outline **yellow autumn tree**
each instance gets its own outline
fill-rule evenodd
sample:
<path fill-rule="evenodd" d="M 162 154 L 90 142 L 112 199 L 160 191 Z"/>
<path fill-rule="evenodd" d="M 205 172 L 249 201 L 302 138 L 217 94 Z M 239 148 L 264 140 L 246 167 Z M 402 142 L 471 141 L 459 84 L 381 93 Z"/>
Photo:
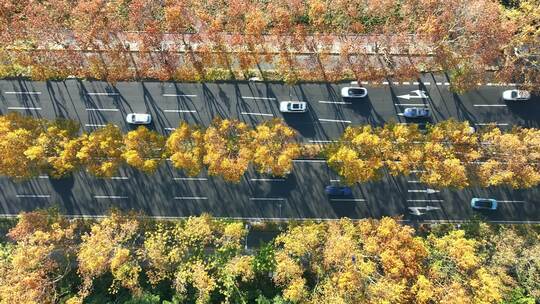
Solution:
<path fill-rule="evenodd" d="M 483 150 L 483 162 L 478 165 L 478 175 L 479 181 L 482 186 L 489 186 L 508 185 L 514 188 L 529 188 L 540 184 L 540 130 L 536 129 L 515 129 L 507 133 L 503 133 L 499 128 L 492 128 L 482 134 Z"/>
<path fill-rule="evenodd" d="M 20 214 L 16 226 L 9 231 L 8 236 L 13 243 L 0 246 L 0 303 L 54 303 L 60 301 L 60 288 L 61 282 L 66 276 L 73 262 L 71 258 L 76 249 L 75 237 L 76 225 L 58 214 L 41 210 Z"/>
<path fill-rule="evenodd" d="M 32 146 L 35 141 L 43 131 L 43 121 L 34 118 L 23 116 L 17 113 L 9 113 L 8 115 L 0 116 L 0 152 L 3 157 L 0 158 L 0 174 L 19 179 L 26 179 L 39 174 L 40 166 L 46 161 L 41 157 L 37 157 L 33 158 L 31 154 L 27 156 L 26 152 L 32 151 Z"/>
<path fill-rule="evenodd" d="M 384 141 L 371 126 L 365 126 L 361 127 L 347 127 L 339 142 L 330 148 L 328 154 L 328 163 L 330 167 L 337 171 L 339 175 L 343 177 L 343 181 L 348 184 L 370 181 L 378 178 L 384 165 L 381 148 Z"/>
<path fill-rule="evenodd" d="M 168 136 L 166 143 L 166 149 L 174 167 L 185 170 L 189 176 L 193 176 L 198 175 L 201 171 L 203 167 L 204 145 L 204 133 L 200 128 L 195 128 L 184 122 L 183 122 Z"/>
<path fill-rule="evenodd" d="M 259 172 L 269 174 L 276 176 L 284 176 L 292 170 L 292 160 L 300 155 L 301 152 L 299 144 L 295 141 L 296 132 L 281 121 L 276 119 L 276 120 L 267 121 L 256 126 L 251 135 L 252 140 L 251 145 L 253 152 L 253 162 Z"/>
<path fill-rule="evenodd" d="M 209 174 L 222 176 L 226 181 L 239 182 L 241 178 L 247 169 L 253 154 L 250 145 L 252 140 L 250 130 L 246 124 L 237 120 L 217 119 L 206 130 L 204 137 L 204 145 L 206 153 L 202 161 L 208 166 Z"/>
<path fill-rule="evenodd" d="M 137 129 L 129 132 L 124 136 L 124 151 L 122 155 L 127 164 L 148 173 L 154 173 L 158 166 L 163 160 L 165 138 L 154 131 L 152 131 L 143 126 L 139 126 Z"/>
<path fill-rule="evenodd" d="M 380 131 L 380 136 L 384 139 L 380 143 L 380 147 L 383 159 L 386 166 L 389 170 L 390 174 L 395 175 L 404 174 L 409 175 L 412 170 L 420 169 L 423 153 L 422 144 L 424 139 L 416 124 L 402 124 L 388 123 Z"/>
<path fill-rule="evenodd" d="M 140 223 L 136 218 L 113 211 L 111 214 L 99 222 L 92 225 L 90 231 L 82 236 L 82 241 L 79 249 L 77 253 L 78 271 L 83 280 L 79 295 L 82 300 L 90 293 L 94 279 L 110 271 L 114 279 L 110 290 L 114 292 L 121 286 L 129 289 L 135 292 L 139 292 L 139 277 L 142 269 L 135 254 L 136 252 L 135 242 L 140 232 Z"/>
<path fill-rule="evenodd" d="M 80 148 L 76 155 L 84 167 L 91 173 L 97 176 L 110 177 L 116 172 L 121 163 L 124 144 L 123 137 L 119 127 L 109 124 L 106 126 L 96 130 L 89 134 L 83 134 L 80 139 Z"/>

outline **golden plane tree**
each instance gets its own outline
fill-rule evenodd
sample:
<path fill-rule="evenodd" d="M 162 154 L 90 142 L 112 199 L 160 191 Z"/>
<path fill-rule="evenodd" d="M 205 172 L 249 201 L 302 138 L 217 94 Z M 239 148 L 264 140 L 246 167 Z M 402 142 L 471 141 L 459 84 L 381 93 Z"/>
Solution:
<path fill-rule="evenodd" d="M 125 147 L 122 156 L 127 164 L 148 173 L 154 173 L 158 166 L 163 160 L 165 137 L 143 126 L 140 126 L 136 129 L 131 131 L 124 135 L 124 145 Z"/>
<path fill-rule="evenodd" d="M 175 168 L 182 169 L 186 171 L 188 175 L 193 176 L 198 175 L 204 167 L 203 161 L 204 153 L 204 131 L 200 128 L 191 126 L 183 121 L 168 137 L 166 143 L 166 152 L 170 157 L 172 163 Z"/>
<path fill-rule="evenodd" d="M 88 134 L 86 133 L 80 137 L 80 149 L 77 151 L 76 156 L 89 172 L 97 176 L 110 177 L 115 173 L 122 162 L 122 155 L 124 147 L 124 141 L 121 131 L 118 126 L 109 124 L 104 127 L 96 130 Z"/>
<path fill-rule="evenodd" d="M 202 161 L 208 166 L 209 175 L 220 175 L 227 181 L 238 182 L 247 169 L 253 154 L 251 147 L 252 137 L 249 127 L 244 123 L 237 120 L 221 119 L 215 119 L 211 125 L 206 130 L 204 137 L 204 145 L 206 153 Z"/>
<path fill-rule="evenodd" d="M 259 172 L 269 174 L 276 176 L 286 176 L 292 169 L 292 160 L 300 155 L 301 151 L 300 146 L 295 140 L 296 132 L 291 128 L 279 120 L 271 120 L 258 125 L 251 131 L 253 139 L 251 143 L 253 153 L 253 163 Z"/>

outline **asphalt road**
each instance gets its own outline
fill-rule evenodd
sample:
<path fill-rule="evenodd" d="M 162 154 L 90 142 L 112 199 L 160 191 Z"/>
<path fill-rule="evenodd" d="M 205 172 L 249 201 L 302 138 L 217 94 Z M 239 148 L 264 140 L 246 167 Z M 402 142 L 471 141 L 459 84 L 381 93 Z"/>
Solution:
<path fill-rule="evenodd" d="M 427 75 L 422 80 L 373 86 L 368 84 L 369 98 L 361 101 L 343 101 L 340 96 L 340 88 L 349 84 L 304 84 L 293 86 L 274 83 L 226 83 L 196 84 L 149 82 L 118 83 L 115 87 L 105 83 L 71 80 L 59 82 L 0 81 L 0 113 L 14 111 L 45 118 L 65 117 L 79 121 L 84 129 L 93 130 L 111 121 L 125 130 L 130 130 L 123 117 L 130 112 L 151 113 L 154 121 L 151 127 L 165 135 L 182 121 L 206 125 L 215 117 L 236 118 L 253 125 L 273 117 L 280 117 L 297 130 L 303 142 L 316 142 L 336 139 L 348 125 L 365 124 L 381 125 L 390 121 L 409 122 L 399 115 L 406 106 L 421 105 L 429 107 L 433 112 L 432 122 L 453 118 L 467 120 L 478 126 L 496 122 L 502 129 L 514 126 L 539 127 L 540 97 L 524 103 L 504 103 L 500 97 L 506 86 L 484 85 L 478 90 L 461 95 L 451 93 L 443 78 Z M 361 184 L 354 187 L 354 197 L 344 201 L 328 198 L 324 193 L 324 185 L 339 183 L 339 177 L 322 161 L 297 161 L 291 175 L 285 179 L 274 179 L 249 171 L 239 184 L 226 183 L 219 178 L 202 175 L 196 178 L 189 178 L 165 162 L 155 175 L 147 175 L 125 167 L 115 178 L 100 179 L 83 172 L 76 173 L 73 177 L 56 180 L 44 176 L 23 182 L 14 182 L 6 178 L 0 178 L 0 213 L 8 215 L 40 207 L 55 206 L 68 215 L 102 215 L 111 207 L 141 210 L 150 215 L 171 217 L 195 215 L 207 212 L 219 217 L 260 218 L 335 218 L 344 216 L 358 218 L 403 215 L 405 221 L 433 221 L 464 220 L 479 216 L 493 221 L 508 222 L 529 222 L 540 221 L 540 203 L 539 188 L 516 190 L 500 187 L 496 188 L 455 190 L 445 189 L 435 193 L 419 182 L 415 176 L 399 177 L 384 176 L 380 181 Z M 500 208 L 494 212 L 473 212 L 469 205 L 471 197 L 490 197 L 500 200 Z M 308 102 L 309 113 L 283 115 L 279 111 L 279 101 L 299 100 Z M 424 91 L 427 97 L 420 99 L 416 90 Z"/>

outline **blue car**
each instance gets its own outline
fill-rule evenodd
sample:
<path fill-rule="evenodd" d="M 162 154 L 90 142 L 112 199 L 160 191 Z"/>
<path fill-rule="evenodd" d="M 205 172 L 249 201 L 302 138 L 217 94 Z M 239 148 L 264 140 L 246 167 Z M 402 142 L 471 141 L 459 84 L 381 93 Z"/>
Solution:
<path fill-rule="evenodd" d="M 471 206 L 473 209 L 484 210 L 496 210 L 497 208 L 497 202 L 495 199 L 477 198 L 473 198 L 471 201 Z"/>
<path fill-rule="evenodd" d="M 352 190 L 350 187 L 344 186 L 326 186 L 325 191 L 327 195 L 336 196 L 351 196 L 352 194 Z"/>
<path fill-rule="evenodd" d="M 404 113 L 403 111 L 403 116 L 407 118 L 428 118 L 430 115 L 430 110 L 427 108 L 411 107 L 413 108 L 405 108 Z"/>

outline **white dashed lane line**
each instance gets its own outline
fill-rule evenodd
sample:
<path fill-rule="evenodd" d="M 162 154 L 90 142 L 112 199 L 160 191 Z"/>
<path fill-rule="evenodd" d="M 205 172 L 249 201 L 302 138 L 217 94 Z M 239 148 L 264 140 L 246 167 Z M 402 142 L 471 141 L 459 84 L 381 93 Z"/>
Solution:
<path fill-rule="evenodd" d="M 8 110 L 36 110 L 38 111 L 43 109 L 40 107 L 8 107 Z"/>
<path fill-rule="evenodd" d="M 97 199 L 126 199 L 129 197 L 127 196 L 123 196 L 109 195 L 111 196 L 105 195 L 95 195 L 94 198 Z"/>
<path fill-rule="evenodd" d="M 351 102 L 335 101 L 318 101 L 319 103 L 326 104 L 339 104 L 348 105 L 352 104 Z"/>
<path fill-rule="evenodd" d="M 507 107 L 507 105 L 505 104 L 473 104 L 474 107 Z"/>
<path fill-rule="evenodd" d="M 239 114 L 243 115 L 247 115 L 260 116 L 266 116 L 273 117 L 273 114 L 265 113 L 248 112 L 242 112 Z"/>
<path fill-rule="evenodd" d="M 7 95 L 40 95 L 43 93 L 39 91 L 7 91 L 3 93 Z"/>
<path fill-rule="evenodd" d="M 251 178 L 250 181 L 254 181 L 269 182 L 283 182 L 286 180 L 282 178 Z"/>
<path fill-rule="evenodd" d="M 319 118 L 318 120 L 322 122 L 329 122 L 346 123 L 353 123 L 349 120 L 343 120 L 329 119 L 325 119 Z"/>
<path fill-rule="evenodd" d="M 285 198 L 277 197 L 272 198 L 264 197 L 266 198 L 256 197 L 250 197 L 249 200 L 254 201 L 285 201 Z"/>
<path fill-rule="evenodd" d="M 95 111 L 112 112 L 117 112 L 120 110 L 116 108 L 86 108 L 86 111 Z"/>
<path fill-rule="evenodd" d="M 16 197 L 21 198 L 48 198 L 52 195 L 44 194 L 17 194 Z"/>
<path fill-rule="evenodd" d="M 242 99 L 247 99 L 260 100 L 264 100 L 275 101 L 276 99 L 277 98 L 269 97 L 265 97 L 249 96 L 241 96 Z"/>
<path fill-rule="evenodd" d="M 85 127 L 104 127 L 107 125 L 103 124 L 85 124 Z"/>
<path fill-rule="evenodd" d="M 330 201 L 337 202 L 364 202 L 367 200 L 363 199 L 357 199 L 351 198 L 353 199 L 330 199 Z"/>
<path fill-rule="evenodd" d="M 196 181 L 205 181 L 209 180 L 207 178 L 197 177 L 174 177 L 173 180 L 179 180 Z"/>
<path fill-rule="evenodd" d="M 117 96 L 120 94 L 118 93 L 99 92 L 87 92 L 86 95 L 93 96 Z"/>
<path fill-rule="evenodd" d="M 174 197 L 175 200 L 208 200 L 208 198 L 206 197 L 190 196 L 192 197 L 185 196 L 187 197 Z"/>
<path fill-rule="evenodd" d="M 475 123 L 476 125 L 481 126 L 491 125 L 494 124 L 492 125 L 503 126 L 507 126 L 510 124 L 508 123 L 502 123 L 493 122 L 489 123 Z"/>
<path fill-rule="evenodd" d="M 163 112 L 170 113 L 195 113 L 198 111 L 194 110 L 180 110 L 166 109 L 168 110 L 163 110 Z"/>
<path fill-rule="evenodd" d="M 193 97 L 197 97 L 197 95 L 191 94 L 162 94 L 163 97 L 191 97 L 189 98 Z"/>

